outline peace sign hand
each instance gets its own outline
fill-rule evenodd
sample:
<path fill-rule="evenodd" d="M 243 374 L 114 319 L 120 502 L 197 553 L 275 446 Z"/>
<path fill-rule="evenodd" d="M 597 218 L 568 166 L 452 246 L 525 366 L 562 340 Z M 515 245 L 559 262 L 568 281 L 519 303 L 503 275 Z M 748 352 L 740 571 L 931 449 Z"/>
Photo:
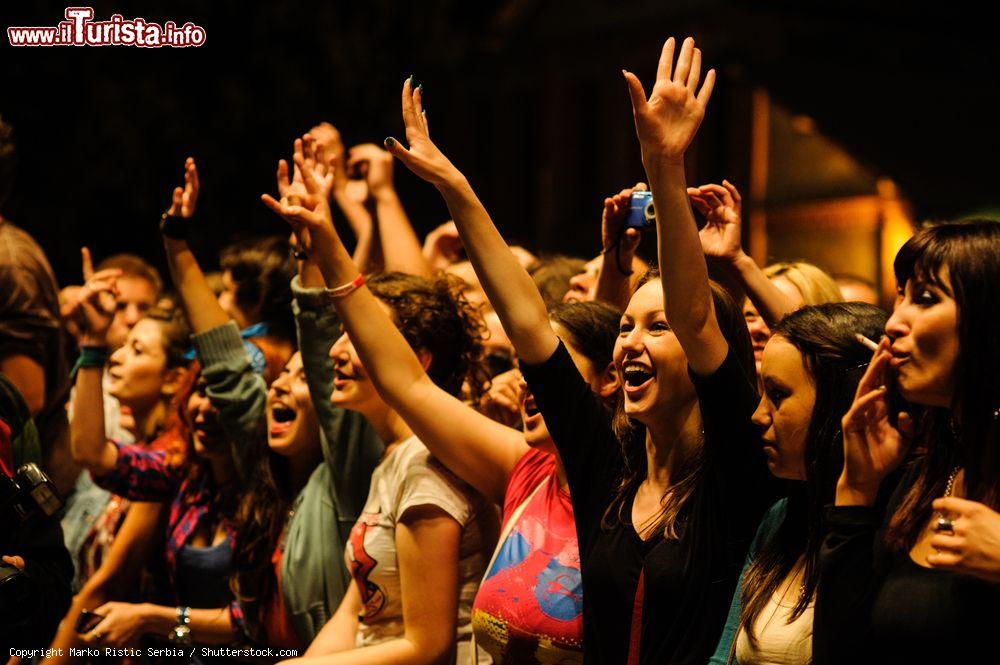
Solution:
<path fill-rule="evenodd" d="M 685 39 L 674 68 L 675 39 L 671 36 L 664 44 L 658 66 L 656 81 L 648 100 L 640 80 L 630 72 L 623 70 L 631 98 L 637 134 L 639 139 L 644 163 L 681 162 L 702 121 L 715 81 L 715 69 L 709 70 L 699 91 L 698 86 L 701 75 L 701 51 L 696 48 L 693 38 Z"/>

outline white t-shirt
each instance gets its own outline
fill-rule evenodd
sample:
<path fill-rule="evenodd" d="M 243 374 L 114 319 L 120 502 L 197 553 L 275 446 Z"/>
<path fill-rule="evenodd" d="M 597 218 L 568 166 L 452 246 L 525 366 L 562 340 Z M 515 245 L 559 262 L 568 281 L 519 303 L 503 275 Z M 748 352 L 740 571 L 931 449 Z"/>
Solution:
<path fill-rule="evenodd" d="M 484 538 L 489 538 L 489 525 L 495 522 L 484 499 L 432 457 L 424 445 L 414 436 L 398 445 L 379 465 L 372 475 L 369 495 L 361 516 L 353 528 L 345 550 L 346 564 L 361 594 L 364 605 L 360 618 L 357 646 L 362 647 L 401 637 L 404 631 L 399 572 L 396 552 L 395 529 L 400 517 L 410 508 L 428 505 L 438 506 L 462 526 L 459 557 L 459 596 L 457 630 L 458 663 L 469 663 L 468 645 L 471 634 L 471 607 L 488 559 Z"/>
<path fill-rule="evenodd" d="M 814 607 L 814 599 L 800 616 L 789 624 L 794 605 L 785 604 L 775 594 L 769 601 L 768 605 L 761 611 L 754 624 L 754 632 L 757 642 L 756 646 L 751 644 L 744 630 L 740 629 L 737 637 L 735 656 L 740 665 L 809 665 L 812 661 L 812 642 Z"/>

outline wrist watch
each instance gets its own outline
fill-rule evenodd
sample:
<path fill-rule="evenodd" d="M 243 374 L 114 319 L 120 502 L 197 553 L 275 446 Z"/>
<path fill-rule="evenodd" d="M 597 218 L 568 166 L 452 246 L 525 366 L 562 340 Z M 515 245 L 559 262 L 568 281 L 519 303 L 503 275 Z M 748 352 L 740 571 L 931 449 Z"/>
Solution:
<path fill-rule="evenodd" d="M 184 645 L 190 645 L 192 642 L 191 635 L 191 630 L 189 626 L 190 620 L 190 607 L 176 607 L 177 617 L 177 624 L 172 630 L 168 636 L 169 641 L 175 644 Z"/>

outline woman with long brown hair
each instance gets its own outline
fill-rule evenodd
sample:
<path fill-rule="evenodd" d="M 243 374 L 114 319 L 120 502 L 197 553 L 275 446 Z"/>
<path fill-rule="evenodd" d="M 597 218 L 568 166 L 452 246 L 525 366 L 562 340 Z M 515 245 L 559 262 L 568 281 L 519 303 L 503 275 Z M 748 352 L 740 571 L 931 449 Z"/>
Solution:
<path fill-rule="evenodd" d="M 1000 278 L 1000 222 L 982 220 L 938 225 L 918 231 L 898 252 L 894 265 L 899 292 L 895 308 L 843 424 L 845 462 L 828 519 L 816 616 L 815 662 L 984 662 L 995 657 L 995 631 L 1000 615 L 1000 583 L 949 569 L 947 554 L 957 548 L 972 525 L 966 517 L 932 506 L 940 497 L 965 499 L 995 510 L 1000 506 L 1000 373 L 1000 321 L 993 295 Z M 875 502 L 887 476 L 904 463 L 901 480 L 885 511 Z"/>

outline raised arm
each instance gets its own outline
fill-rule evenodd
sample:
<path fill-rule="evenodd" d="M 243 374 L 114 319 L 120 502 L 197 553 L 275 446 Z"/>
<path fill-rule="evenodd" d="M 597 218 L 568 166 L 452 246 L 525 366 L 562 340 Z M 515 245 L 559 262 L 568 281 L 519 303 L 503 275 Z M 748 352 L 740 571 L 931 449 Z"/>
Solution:
<path fill-rule="evenodd" d="M 350 148 L 348 166 L 353 169 L 365 165 L 364 171 L 369 190 L 375 202 L 377 233 L 380 243 L 385 270 L 402 272 L 430 277 L 431 271 L 423 255 L 421 246 L 393 184 L 393 156 L 376 145 L 368 143 Z"/>
<path fill-rule="evenodd" d="M 748 296 L 769 326 L 773 326 L 778 321 L 796 308 L 796 304 L 771 282 L 753 259 L 743 251 L 741 240 L 741 215 L 742 201 L 739 191 L 729 181 L 723 180 L 722 185 L 708 184 L 695 188 L 687 188 L 688 195 L 695 208 L 705 216 L 706 223 L 699 233 L 704 256 L 714 257 L 730 268 L 744 287 Z"/>
<path fill-rule="evenodd" d="M 435 455 L 458 475 L 495 501 L 502 500 L 510 470 L 527 448 L 520 433 L 493 421 L 469 407 L 437 386 L 426 373 L 424 364 L 397 329 L 374 295 L 363 285 L 333 300 L 342 322 L 379 393 L 388 404 L 398 411 L 407 423 Z M 317 263 L 328 288 L 335 288 L 352 283 L 359 274 L 333 226 L 326 200 L 315 191 L 298 206 L 291 205 L 284 199 L 280 202 L 265 194 L 262 201 L 289 222 L 298 234 L 308 232 L 312 240 L 312 258 Z M 315 181 L 307 174 L 306 187 Z"/>
<path fill-rule="evenodd" d="M 653 194 L 657 223 L 659 264 L 664 295 L 665 316 L 684 350 L 691 368 L 700 375 L 711 374 L 721 365 L 728 352 L 728 345 L 719 328 L 709 285 L 707 268 L 687 194 L 684 167 L 684 156 L 700 125 L 715 82 L 715 70 L 708 71 L 700 91 L 701 54 L 690 37 L 685 40 L 674 68 L 675 40 L 671 37 L 663 45 L 656 80 L 648 101 L 642 85 L 634 73 L 624 72 L 632 102 L 637 134 L 640 142 L 643 162 Z"/>
<path fill-rule="evenodd" d="M 428 127 L 422 107 L 422 88 L 412 90 L 412 77 L 403 84 L 402 99 L 402 112 L 409 149 L 392 137 L 385 140 L 387 149 L 413 172 L 436 187 L 443 197 L 458 228 L 468 256 L 519 357 L 529 363 L 540 363 L 548 359 L 556 349 L 559 341 L 550 325 L 546 307 L 531 278 L 512 253 L 465 177 L 440 151 L 429 138 Z"/>
<path fill-rule="evenodd" d="M 648 187 L 643 183 L 637 183 L 636 187 L 624 189 L 617 194 L 605 199 L 602 218 L 602 262 L 596 289 L 596 299 L 613 305 L 620 310 L 625 310 L 631 297 L 632 286 L 635 276 L 635 255 L 642 236 L 637 228 L 625 228 L 625 220 L 627 216 L 633 191 L 644 190 Z"/>
<path fill-rule="evenodd" d="M 171 205 L 161 226 L 168 266 L 181 303 L 194 332 L 194 343 L 207 385 L 206 392 L 213 406 L 219 411 L 220 421 L 229 439 L 239 476 L 245 482 L 261 450 L 258 433 L 265 406 L 267 389 L 262 377 L 253 372 L 237 328 L 220 305 L 185 238 L 192 230 L 200 184 L 195 160 L 189 157 L 185 164 L 184 186 L 174 188 Z"/>
<path fill-rule="evenodd" d="M 309 132 L 322 147 L 326 157 L 326 161 L 332 169 L 334 178 L 331 193 L 331 199 L 344 216 L 355 235 L 356 241 L 353 257 L 362 273 L 366 273 L 372 270 L 374 264 L 380 263 L 379 248 L 375 246 L 375 237 L 373 220 L 365 204 L 370 196 L 367 183 L 363 180 L 349 180 L 347 176 L 347 155 L 341 134 L 330 122 L 322 122 Z"/>
<path fill-rule="evenodd" d="M 230 319 L 219 304 L 188 244 L 186 239 L 193 226 L 197 200 L 200 190 L 200 183 L 194 158 L 188 157 L 185 163 L 184 186 L 174 188 L 171 206 L 161 227 L 168 266 L 171 277 L 194 333 L 204 332 L 227 323 Z"/>
<path fill-rule="evenodd" d="M 75 321 L 80 333 L 81 356 L 76 374 L 73 418 L 70 429 L 70 446 L 73 459 L 97 477 L 103 475 L 115 468 L 118 457 L 117 447 L 106 438 L 102 379 L 107 356 L 107 334 L 114 316 L 114 301 L 115 284 L 122 271 L 115 269 L 103 270 L 94 274 L 89 251 L 83 250 L 83 268 L 85 283 L 65 312 Z"/>

